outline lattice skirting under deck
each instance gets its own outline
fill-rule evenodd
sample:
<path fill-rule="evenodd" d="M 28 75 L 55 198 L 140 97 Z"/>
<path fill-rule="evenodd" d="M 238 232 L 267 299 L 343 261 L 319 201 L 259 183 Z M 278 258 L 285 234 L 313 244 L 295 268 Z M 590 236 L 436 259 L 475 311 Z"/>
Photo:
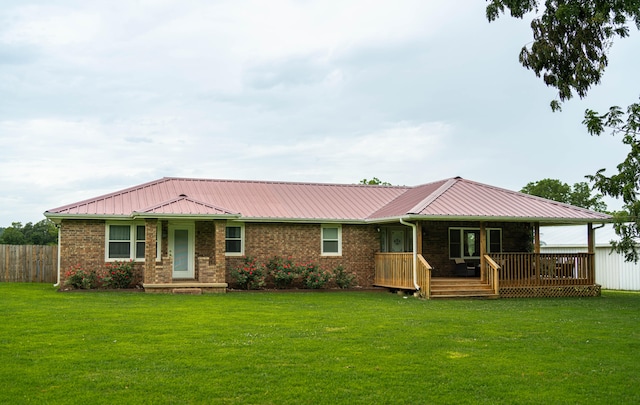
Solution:
<path fill-rule="evenodd" d="M 547 297 L 596 297 L 601 295 L 601 286 L 597 284 L 586 286 L 556 286 L 542 287 L 538 286 L 522 287 L 499 287 L 500 298 L 524 298 Z"/>

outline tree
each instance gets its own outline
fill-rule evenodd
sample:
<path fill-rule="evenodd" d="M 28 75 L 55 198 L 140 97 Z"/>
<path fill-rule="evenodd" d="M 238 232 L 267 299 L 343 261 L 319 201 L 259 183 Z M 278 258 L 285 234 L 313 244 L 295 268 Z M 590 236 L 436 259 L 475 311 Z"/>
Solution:
<path fill-rule="evenodd" d="M 0 243 L 2 244 L 17 245 L 21 245 L 26 244 L 26 239 L 22 231 L 22 224 L 19 222 L 13 222 L 11 226 L 5 229 L 0 239 Z"/>
<path fill-rule="evenodd" d="M 624 254 L 626 261 L 638 262 L 640 255 L 636 247 L 636 242 L 640 237 L 640 203 L 638 196 L 640 185 L 640 143 L 638 137 L 640 133 L 640 104 L 636 103 L 627 109 L 626 118 L 620 108 L 612 107 L 607 113 L 600 115 L 588 109 L 584 122 L 592 135 L 601 135 L 608 127 L 614 134 L 623 133 L 623 143 L 629 146 L 631 150 L 624 161 L 617 166 L 618 173 L 610 176 L 605 175 L 606 169 L 601 169 L 594 175 L 587 176 L 594 184 L 595 188 L 604 194 L 623 199 L 623 211 L 616 213 L 614 228 L 621 240 L 612 242 L 613 249 L 617 252 Z"/>
<path fill-rule="evenodd" d="M 378 185 L 391 186 L 391 183 L 390 183 L 383 181 L 382 181 L 376 177 L 374 177 L 370 180 L 365 178 L 360 181 L 359 184 L 370 185 Z"/>
<path fill-rule="evenodd" d="M 580 207 L 602 212 L 606 212 L 606 205 L 602 200 L 602 194 L 591 195 L 591 190 L 589 186 L 586 182 L 575 183 L 573 187 L 556 179 L 551 179 L 547 178 L 536 182 L 531 182 L 521 189 L 521 192 Z"/>
<path fill-rule="evenodd" d="M 513 17 L 522 18 L 531 11 L 539 14 L 530 21 L 534 40 L 520 51 L 520 62 L 526 68 L 531 70 L 548 85 L 558 90 L 558 98 L 551 101 L 552 111 L 561 110 L 561 103 L 572 98 L 575 92 L 580 98 L 585 98 L 591 86 L 599 84 L 608 62 L 607 52 L 616 38 L 623 38 L 629 36 L 629 26 L 633 23 L 640 30 L 640 0 L 546 0 L 543 6 L 541 0 L 490 0 L 486 10 L 488 20 L 493 21 L 508 10 Z M 583 122 L 591 135 L 600 135 L 609 130 L 613 135 L 621 134 L 623 143 L 629 146 L 630 150 L 625 160 L 617 166 L 617 173 L 606 175 L 603 168 L 595 174 L 586 176 L 601 194 L 623 199 L 623 211 L 615 214 L 615 228 L 622 241 L 613 244 L 614 250 L 625 255 L 626 260 L 637 262 L 640 258 L 634 239 L 640 236 L 640 203 L 638 199 L 640 183 L 640 103 L 629 104 L 625 113 L 620 106 L 613 106 L 604 115 L 587 108 Z"/>
<path fill-rule="evenodd" d="M 57 229 L 54 223 L 47 219 L 45 219 L 34 224 L 30 222 L 23 226 L 21 222 L 13 222 L 11 226 L 4 229 L 4 231 L 0 236 L 0 244 L 7 244 L 18 245 L 27 244 L 40 245 L 57 244 Z"/>
<path fill-rule="evenodd" d="M 633 20 L 640 30 L 640 0 L 545 0 L 542 14 L 532 19 L 531 26 L 534 40 L 520 50 L 519 60 L 524 67 L 531 70 L 548 85 L 557 89 L 559 100 L 553 100 L 550 105 L 554 111 L 560 109 L 560 103 L 572 98 L 575 92 L 581 98 L 585 97 L 591 86 L 599 84 L 608 62 L 607 52 L 612 45 L 615 37 L 625 38 L 629 35 L 628 21 Z M 490 0 L 486 8 L 486 15 L 489 21 L 494 21 L 508 8 L 512 17 L 523 19 L 528 12 L 540 13 L 541 0 Z"/>

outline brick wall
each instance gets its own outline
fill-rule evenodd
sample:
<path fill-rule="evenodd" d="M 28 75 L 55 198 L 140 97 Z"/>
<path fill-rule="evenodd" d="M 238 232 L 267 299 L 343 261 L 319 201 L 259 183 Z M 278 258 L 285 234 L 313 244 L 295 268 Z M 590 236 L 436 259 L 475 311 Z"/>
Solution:
<path fill-rule="evenodd" d="M 479 223 L 475 222 L 441 222 L 422 222 L 423 236 L 423 255 L 428 262 L 433 267 L 432 276 L 439 277 L 444 277 L 453 275 L 453 266 L 452 261 L 449 257 L 449 247 L 448 232 L 450 227 L 458 227 L 479 228 Z M 528 252 L 531 248 L 531 237 L 532 227 L 527 223 L 486 222 L 486 228 L 502 228 L 502 250 L 505 252 Z"/>
<path fill-rule="evenodd" d="M 379 250 L 379 237 L 374 226 L 362 225 L 342 225 L 342 256 L 321 256 L 321 224 L 249 223 L 245 223 L 245 255 L 253 257 L 260 263 L 264 263 L 274 256 L 290 258 L 297 263 L 315 262 L 327 270 L 333 270 L 336 266 L 341 265 L 348 271 L 356 273 L 358 285 L 365 287 L 371 286 L 373 282 L 374 268 L 374 253 Z M 232 282 L 229 271 L 234 267 L 240 265 L 243 259 L 239 257 L 227 257 L 226 276 L 227 282 Z"/>
<path fill-rule="evenodd" d="M 60 248 L 61 252 L 60 260 L 61 286 L 63 286 L 65 281 L 64 273 L 72 266 L 79 265 L 86 271 L 96 271 L 104 269 L 106 264 L 105 258 L 106 226 L 104 220 L 68 220 L 66 219 L 61 222 L 60 228 L 61 242 Z M 143 282 L 144 263 L 137 261 L 134 265 L 134 285 Z"/>
<path fill-rule="evenodd" d="M 380 241 L 374 225 L 342 225 L 342 256 L 321 256 L 321 224 L 245 223 L 245 253 L 263 263 L 274 256 L 291 257 L 295 262 L 302 263 L 313 261 L 329 271 L 341 264 L 348 271 L 356 272 L 358 285 L 365 287 L 372 286 L 374 271 L 374 253 L 379 251 Z M 85 270 L 97 270 L 105 267 L 105 220 L 70 220 L 64 219 L 61 224 L 61 282 L 64 283 L 64 272 L 74 265 L 80 264 Z M 218 282 L 232 282 L 229 270 L 243 261 L 241 257 L 224 257 L 224 235 L 225 221 L 195 221 L 195 246 L 196 264 L 201 257 L 209 257 L 209 265 L 215 267 L 215 275 L 207 273 L 206 280 Z M 452 274 L 452 264 L 449 258 L 448 227 L 480 227 L 477 222 L 444 222 L 423 222 L 423 255 L 434 268 L 433 276 L 448 276 Z M 503 229 L 503 252 L 530 252 L 532 228 L 529 223 L 509 223 L 489 222 L 486 227 Z M 159 237 L 162 241 L 162 255 L 167 256 L 167 221 L 161 221 Z M 144 263 L 135 262 L 135 283 L 143 281 Z M 156 227 L 146 235 L 151 237 Z"/>

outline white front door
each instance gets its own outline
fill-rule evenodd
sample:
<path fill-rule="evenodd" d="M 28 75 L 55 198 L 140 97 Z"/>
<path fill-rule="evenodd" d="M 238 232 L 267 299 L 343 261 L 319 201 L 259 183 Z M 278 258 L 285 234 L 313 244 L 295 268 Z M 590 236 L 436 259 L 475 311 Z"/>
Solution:
<path fill-rule="evenodd" d="M 195 275 L 194 244 L 194 233 L 195 228 L 193 224 L 169 224 L 169 244 L 170 254 L 173 258 L 173 279 L 193 279 Z"/>

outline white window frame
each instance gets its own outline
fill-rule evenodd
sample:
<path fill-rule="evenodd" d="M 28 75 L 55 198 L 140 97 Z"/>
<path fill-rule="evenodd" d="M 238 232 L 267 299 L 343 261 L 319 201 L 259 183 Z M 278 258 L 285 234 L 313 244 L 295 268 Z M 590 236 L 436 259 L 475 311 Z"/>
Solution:
<path fill-rule="evenodd" d="M 245 224 L 236 222 L 228 222 L 225 227 L 225 256 L 231 256 L 229 257 L 240 256 L 244 256 L 245 252 Z M 238 240 L 238 238 L 227 238 L 226 229 L 230 227 L 239 227 L 241 235 L 239 239 L 241 248 L 240 247 L 240 252 L 226 252 L 226 244 L 227 240 Z"/>
<path fill-rule="evenodd" d="M 342 224 L 322 224 L 321 227 L 320 241 L 321 247 L 321 256 L 342 256 Z M 330 242 L 328 241 L 337 241 L 338 248 L 337 252 L 325 252 L 324 247 L 324 241 Z M 338 230 L 338 235 L 337 239 L 325 239 L 324 234 L 324 230 L 329 228 L 334 228 Z"/>
<path fill-rule="evenodd" d="M 146 227 L 145 222 L 107 222 L 105 228 L 105 261 L 108 262 L 131 260 L 138 262 L 144 262 L 145 260 L 143 251 L 143 257 L 137 258 L 137 227 L 140 226 Z M 129 257 L 125 258 L 113 258 L 109 257 L 110 231 L 110 226 L 129 226 L 130 229 L 128 242 L 130 247 L 129 252 Z M 161 247 L 161 238 L 157 236 L 156 251 L 156 261 L 160 257 Z M 159 222 L 156 228 L 161 229 Z M 126 241 L 120 240 L 116 242 L 121 242 L 125 243 Z M 146 245 L 146 239 L 145 241 L 145 247 Z"/>
<path fill-rule="evenodd" d="M 460 232 L 460 250 L 461 256 L 450 256 L 450 259 L 458 258 L 473 259 L 477 259 L 481 256 L 468 256 L 464 255 L 464 231 L 480 231 L 480 227 L 449 227 L 447 237 L 448 235 L 448 249 L 450 255 L 451 249 L 451 230 L 456 230 Z M 500 237 L 500 248 L 502 251 L 502 234 L 503 236 L 502 228 L 485 228 L 486 236 L 486 251 L 489 253 L 501 253 L 499 252 L 494 252 L 490 251 L 491 241 L 490 237 L 491 231 L 499 231 Z"/>

